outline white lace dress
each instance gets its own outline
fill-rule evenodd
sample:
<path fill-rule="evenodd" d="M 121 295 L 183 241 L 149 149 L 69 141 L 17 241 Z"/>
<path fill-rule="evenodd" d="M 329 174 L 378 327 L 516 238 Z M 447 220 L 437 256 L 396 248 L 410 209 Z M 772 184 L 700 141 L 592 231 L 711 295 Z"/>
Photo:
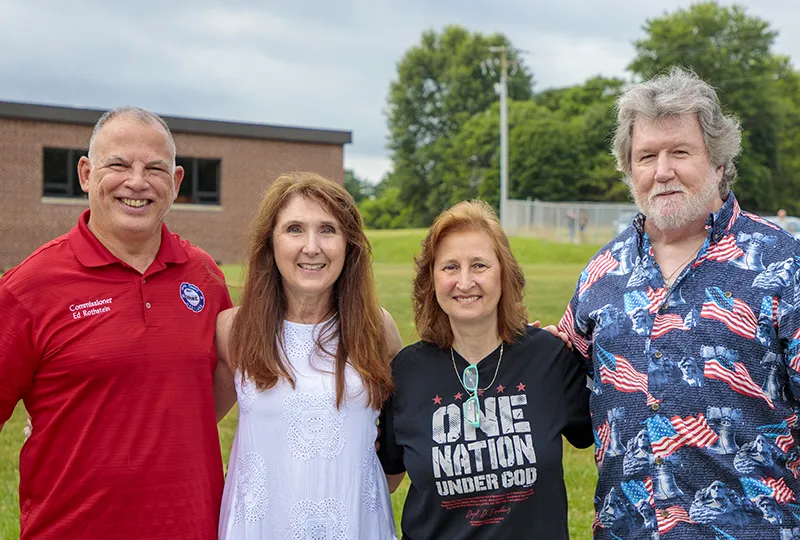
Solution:
<path fill-rule="evenodd" d="M 263 392 L 258 391 L 252 381 L 235 376 L 239 410 L 238 427 L 231 451 L 220 514 L 219 538 L 226 540 L 260 539 L 321 540 L 396 540 L 392 508 L 384 475 L 375 451 L 378 411 L 369 408 L 360 379 L 351 368 L 346 371 L 348 398 L 338 410 L 335 405 L 335 383 L 333 373 L 333 359 L 315 346 L 316 339 L 322 325 L 306 325 L 286 321 L 284 325 L 284 336 L 288 359 L 295 373 L 296 388 L 283 381 Z"/>

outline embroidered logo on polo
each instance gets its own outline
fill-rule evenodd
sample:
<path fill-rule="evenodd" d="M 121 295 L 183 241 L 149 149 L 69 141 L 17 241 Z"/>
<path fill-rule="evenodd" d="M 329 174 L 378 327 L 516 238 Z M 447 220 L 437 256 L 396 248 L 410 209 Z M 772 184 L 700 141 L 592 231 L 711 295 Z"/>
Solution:
<path fill-rule="evenodd" d="M 185 305 L 191 310 L 196 313 L 199 313 L 204 308 L 205 300 L 203 293 L 198 287 L 190 283 L 184 282 L 180 286 L 180 296 Z"/>
<path fill-rule="evenodd" d="M 77 320 L 101 314 L 110 312 L 112 309 L 113 298 L 109 297 L 110 298 L 95 299 L 81 303 L 74 303 L 69 305 L 69 310 L 73 318 Z"/>

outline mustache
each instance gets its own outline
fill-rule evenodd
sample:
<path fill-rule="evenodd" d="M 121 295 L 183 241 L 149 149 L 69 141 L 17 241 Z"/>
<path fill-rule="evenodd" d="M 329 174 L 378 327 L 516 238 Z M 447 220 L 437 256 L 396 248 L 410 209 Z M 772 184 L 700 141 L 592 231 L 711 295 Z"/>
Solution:
<path fill-rule="evenodd" d="M 648 200 L 652 202 L 656 197 L 665 193 L 675 192 L 682 193 L 686 191 L 679 186 L 674 186 L 666 185 L 655 188 L 653 188 L 657 191 L 652 191 L 648 196 Z"/>

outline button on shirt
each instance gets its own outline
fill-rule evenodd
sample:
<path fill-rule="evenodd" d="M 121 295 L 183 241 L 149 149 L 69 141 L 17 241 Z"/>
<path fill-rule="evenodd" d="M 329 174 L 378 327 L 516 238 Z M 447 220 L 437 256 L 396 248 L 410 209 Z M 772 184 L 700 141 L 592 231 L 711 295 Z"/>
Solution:
<path fill-rule="evenodd" d="M 573 297 L 558 328 L 567 333 L 593 376 L 592 410 L 598 480 L 593 529 L 595 538 L 654 539 L 800 539 L 800 451 L 796 442 L 800 386 L 800 242 L 771 223 L 741 210 L 732 192 L 722 208 L 707 218 L 707 237 L 695 260 L 688 264 L 670 288 L 666 286 L 644 229 L 644 216 L 639 214 L 630 228 L 599 251 L 582 272 Z"/>

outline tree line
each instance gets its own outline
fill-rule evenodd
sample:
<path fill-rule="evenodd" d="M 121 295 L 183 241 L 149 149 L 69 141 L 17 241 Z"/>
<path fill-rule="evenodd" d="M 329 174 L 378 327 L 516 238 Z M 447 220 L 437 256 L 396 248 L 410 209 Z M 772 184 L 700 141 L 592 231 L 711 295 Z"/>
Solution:
<path fill-rule="evenodd" d="M 593 77 L 579 85 L 535 92 L 533 71 L 515 51 L 512 42 L 502 34 L 483 35 L 455 25 L 422 34 L 421 41 L 407 51 L 398 64 L 396 79 L 391 83 L 387 100 L 388 145 L 394 168 L 374 187 L 347 170 L 346 185 L 358 201 L 368 228 L 426 227 L 441 210 L 465 198 L 481 197 L 497 207 L 499 202 L 500 161 L 499 140 L 499 103 L 496 88 L 500 74 L 485 65 L 491 46 L 508 46 L 513 69 L 508 78 L 509 172 L 509 198 L 551 201 L 629 201 L 628 192 L 609 150 L 615 122 L 615 100 L 630 84 L 666 72 L 676 64 L 691 69 L 717 89 L 724 109 L 739 116 L 743 131 L 743 151 L 737 166 L 740 175 L 734 188 L 743 208 L 774 214 L 780 206 L 792 214 L 800 214 L 800 73 L 793 68 L 789 58 L 772 51 L 777 34 L 766 21 L 747 14 L 745 8 L 706 2 L 645 21 L 643 38 L 635 42 L 635 56 L 627 67 L 629 78 Z"/>

